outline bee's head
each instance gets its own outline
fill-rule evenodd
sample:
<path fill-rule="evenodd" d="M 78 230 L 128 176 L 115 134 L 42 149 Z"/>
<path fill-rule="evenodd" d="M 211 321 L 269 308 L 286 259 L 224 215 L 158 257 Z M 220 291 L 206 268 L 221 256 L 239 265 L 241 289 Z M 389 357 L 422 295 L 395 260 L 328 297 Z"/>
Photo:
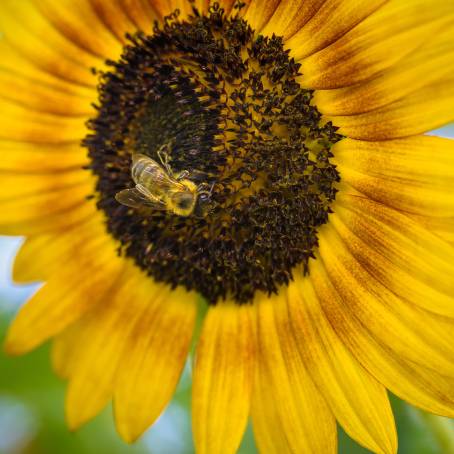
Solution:
<path fill-rule="evenodd" d="M 195 204 L 194 212 L 195 216 L 199 218 L 204 218 L 209 212 L 213 210 L 214 206 L 214 202 L 211 198 L 211 193 L 207 192 L 203 192 L 199 194 L 196 205 Z"/>

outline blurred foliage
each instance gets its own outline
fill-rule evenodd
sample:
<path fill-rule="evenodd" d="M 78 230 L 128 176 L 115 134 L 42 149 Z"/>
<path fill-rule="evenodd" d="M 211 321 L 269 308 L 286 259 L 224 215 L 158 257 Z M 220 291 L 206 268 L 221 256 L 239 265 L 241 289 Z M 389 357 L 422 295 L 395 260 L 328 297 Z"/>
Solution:
<path fill-rule="evenodd" d="M 5 454 L 97 454 L 101 453 L 118 454 L 144 454 L 148 453 L 165 454 L 189 454 L 193 452 L 189 426 L 190 385 L 189 372 L 186 371 L 172 404 L 158 423 L 140 442 L 132 446 L 124 444 L 115 433 L 110 407 L 93 421 L 74 433 L 69 432 L 65 424 L 64 415 L 64 384 L 52 373 L 49 361 L 49 347 L 45 346 L 23 357 L 6 357 L 3 353 L 0 358 L 0 421 L 6 421 L 0 429 L 0 439 L 7 437 L 13 440 L 19 435 L 23 440 L 15 440 L 15 450 L 10 446 L 7 451 L 3 451 L 5 442 L 0 441 L 0 453 Z M 399 454 L 449 454 L 438 447 L 437 441 L 424 423 L 424 419 L 418 413 L 398 399 L 393 398 L 392 402 L 399 431 Z M 369 452 L 356 444 L 340 430 L 340 442 L 339 453 L 344 454 L 365 454 Z M 249 454 L 256 453 L 251 429 L 249 427 L 239 454 Z M 0 318 L 0 331 L 2 339 L 10 317 L 5 314 Z M 169 426 L 176 425 L 180 430 L 171 430 L 167 436 L 156 432 L 168 430 Z M 8 412 L 17 413 L 16 420 L 8 418 Z M 18 406 L 25 409 L 25 413 L 16 411 Z M 179 419 L 182 414 L 185 420 L 183 427 Z M 162 426 L 162 419 L 167 419 L 166 426 Z"/>

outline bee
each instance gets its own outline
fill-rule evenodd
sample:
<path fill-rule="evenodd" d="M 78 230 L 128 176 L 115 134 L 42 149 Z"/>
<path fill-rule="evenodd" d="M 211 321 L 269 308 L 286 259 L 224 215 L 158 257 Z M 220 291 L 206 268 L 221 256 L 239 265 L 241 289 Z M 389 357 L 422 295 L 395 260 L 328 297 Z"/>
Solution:
<path fill-rule="evenodd" d="M 211 195 L 212 189 L 207 183 L 196 184 L 188 178 L 190 173 L 186 169 L 176 175 L 170 168 L 168 154 L 163 150 L 169 145 L 165 145 L 157 152 L 161 164 L 143 154 L 135 153 L 132 156 L 131 175 L 136 187 L 129 189 L 125 189 L 117 193 L 115 197 L 118 202 L 126 206 L 138 209 L 143 213 L 149 214 L 155 210 L 168 211 L 177 215 L 186 217 L 194 213 L 197 217 L 203 217 L 206 213 L 206 208 Z"/>

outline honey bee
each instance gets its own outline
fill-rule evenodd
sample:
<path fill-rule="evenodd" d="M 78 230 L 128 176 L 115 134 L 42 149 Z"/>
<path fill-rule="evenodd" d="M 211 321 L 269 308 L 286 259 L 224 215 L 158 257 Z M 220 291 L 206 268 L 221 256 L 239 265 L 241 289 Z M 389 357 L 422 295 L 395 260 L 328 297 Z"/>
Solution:
<path fill-rule="evenodd" d="M 168 154 L 163 150 L 169 145 L 165 145 L 157 152 L 161 164 L 143 154 L 137 153 L 132 155 L 131 175 L 136 187 L 130 189 L 125 189 L 117 193 L 115 197 L 118 202 L 126 206 L 138 209 L 144 213 L 149 213 L 155 210 L 169 211 L 177 215 L 187 217 L 193 213 L 200 218 L 206 214 L 206 209 L 212 190 L 207 183 L 196 184 L 188 179 L 189 171 L 185 170 L 177 174 L 173 172 L 169 164 Z"/>

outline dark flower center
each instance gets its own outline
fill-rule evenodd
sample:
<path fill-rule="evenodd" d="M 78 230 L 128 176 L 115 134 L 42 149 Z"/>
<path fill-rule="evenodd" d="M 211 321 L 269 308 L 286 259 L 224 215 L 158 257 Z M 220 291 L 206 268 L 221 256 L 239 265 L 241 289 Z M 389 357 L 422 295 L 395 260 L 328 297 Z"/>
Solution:
<path fill-rule="evenodd" d="M 138 33 L 130 37 L 119 62 L 108 62 L 112 70 L 100 75 L 98 116 L 89 122 L 90 134 L 83 140 L 92 162 L 91 168 L 98 177 L 98 207 L 106 212 L 109 232 L 121 242 L 121 252 L 131 257 L 156 280 L 198 291 L 211 303 L 230 297 L 239 303 L 249 302 L 257 290 L 272 293 L 292 279 L 292 270 L 299 264 L 307 273 L 307 263 L 317 245 L 317 228 L 326 222 L 336 191 L 333 184 L 339 180 L 339 174 L 329 160 L 331 146 L 341 138 L 332 124 L 322 124 L 320 112 L 311 104 L 312 91 L 302 88 L 297 82 L 299 66 L 284 48 L 282 38 L 258 36 L 238 14 L 228 18 L 216 2 L 205 16 L 194 10 L 193 15 L 185 20 L 178 20 L 178 11 L 166 18 L 163 26 L 156 25 L 152 36 Z M 140 175 L 140 181 L 133 181 L 131 167 L 139 154 L 151 159 L 147 175 L 137 163 L 134 171 Z M 126 188 L 137 200 L 129 206 L 118 202 L 118 194 Z M 134 188 L 138 182 L 146 187 L 143 193 Z"/>

